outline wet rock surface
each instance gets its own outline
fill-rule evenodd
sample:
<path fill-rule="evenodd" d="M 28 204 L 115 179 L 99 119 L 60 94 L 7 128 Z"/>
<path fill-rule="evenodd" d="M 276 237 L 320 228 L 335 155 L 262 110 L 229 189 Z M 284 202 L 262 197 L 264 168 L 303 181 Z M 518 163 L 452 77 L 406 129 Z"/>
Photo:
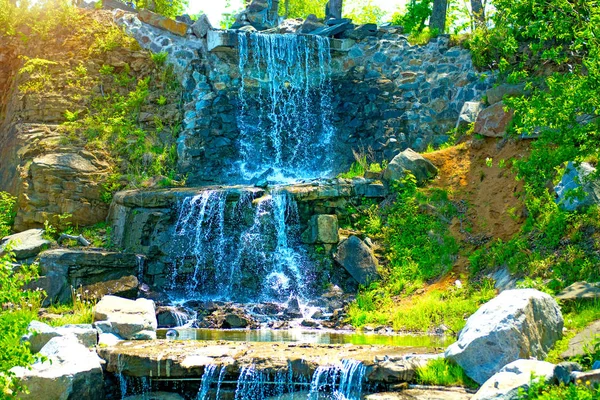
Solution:
<path fill-rule="evenodd" d="M 291 365 L 295 373 L 310 378 L 318 366 L 337 365 L 344 359 L 360 360 L 367 368 L 367 378 L 374 382 L 399 382 L 414 378 L 416 369 L 437 355 L 427 355 L 431 350 L 424 348 L 407 348 L 388 346 L 367 346 L 325 345 L 285 343 L 235 342 L 211 341 L 175 341 L 158 340 L 150 341 L 121 342 L 114 346 L 99 348 L 98 353 L 107 363 L 107 371 L 114 373 L 119 370 L 117 363 L 120 359 L 122 373 L 131 376 L 149 376 L 151 372 L 154 377 L 183 377 L 202 376 L 206 365 L 223 365 L 231 375 L 236 375 L 243 365 L 254 365 L 258 369 L 272 371 L 286 369 Z"/>

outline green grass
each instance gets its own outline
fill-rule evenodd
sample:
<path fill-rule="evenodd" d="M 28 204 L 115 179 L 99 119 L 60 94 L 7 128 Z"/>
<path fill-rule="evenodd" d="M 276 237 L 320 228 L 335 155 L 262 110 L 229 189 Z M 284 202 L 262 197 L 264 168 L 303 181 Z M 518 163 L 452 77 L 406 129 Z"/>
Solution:
<path fill-rule="evenodd" d="M 546 361 L 556 363 L 563 361 L 560 355 L 567 350 L 569 341 L 579 332 L 591 323 L 600 319 L 600 300 L 585 300 L 578 301 L 568 304 L 562 306 L 563 317 L 565 322 L 565 327 L 567 331 L 561 340 L 557 341 L 548 354 Z M 586 364 L 585 359 L 580 361 Z"/>
<path fill-rule="evenodd" d="M 476 382 L 469 378 L 461 367 L 450 360 L 444 358 L 432 359 L 423 367 L 417 368 L 417 375 L 416 379 L 417 383 L 425 385 L 446 386 L 460 386 L 470 388 L 477 388 L 478 386 Z"/>

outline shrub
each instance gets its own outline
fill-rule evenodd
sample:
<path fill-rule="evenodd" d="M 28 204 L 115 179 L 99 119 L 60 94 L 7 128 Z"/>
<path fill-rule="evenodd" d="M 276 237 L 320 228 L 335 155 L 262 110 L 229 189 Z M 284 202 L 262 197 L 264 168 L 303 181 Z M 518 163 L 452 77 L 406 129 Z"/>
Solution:
<path fill-rule="evenodd" d="M 6 192 L 0 192 L 0 238 L 4 237 L 10 234 L 11 230 L 16 214 L 16 198 L 12 196 Z"/>

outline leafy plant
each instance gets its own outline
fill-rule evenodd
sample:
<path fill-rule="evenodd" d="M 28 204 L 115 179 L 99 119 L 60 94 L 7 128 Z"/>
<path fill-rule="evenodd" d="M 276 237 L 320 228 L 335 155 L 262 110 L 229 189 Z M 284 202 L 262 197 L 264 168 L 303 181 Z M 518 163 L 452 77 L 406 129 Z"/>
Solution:
<path fill-rule="evenodd" d="M 164 52 L 154 53 L 151 56 L 151 57 L 156 66 L 160 67 L 164 66 L 168 58 L 168 53 L 163 51 Z"/>
<path fill-rule="evenodd" d="M 461 386 L 471 388 L 476 388 L 478 387 L 477 383 L 470 379 L 459 365 L 446 358 L 438 358 L 429 361 L 425 366 L 417 369 L 417 377 L 416 379 L 419 384 L 443 386 Z"/>
<path fill-rule="evenodd" d="M 9 235 L 16 215 L 16 198 L 6 192 L 0 192 L 0 238 L 2 238 Z"/>

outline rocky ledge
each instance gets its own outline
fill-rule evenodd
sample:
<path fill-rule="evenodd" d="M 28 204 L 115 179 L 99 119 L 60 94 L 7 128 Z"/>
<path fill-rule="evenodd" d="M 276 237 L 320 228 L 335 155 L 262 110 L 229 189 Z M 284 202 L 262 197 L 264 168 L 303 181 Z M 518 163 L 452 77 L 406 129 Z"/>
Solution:
<path fill-rule="evenodd" d="M 417 368 L 424 365 L 428 360 L 440 356 L 432 353 L 430 348 L 413 348 L 407 347 L 280 343 L 205 341 L 178 341 L 155 340 L 151 341 L 124 341 L 112 346 L 99 348 L 98 353 L 106 362 L 106 370 L 112 373 L 135 377 L 171 378 L 201 378 L 207 365 L 225 366 L 228 375 L 236 376 L 243 367 L 251 366 L 268 374 L 274 374 L 291 368 L 295 376 L 302 376 L 309 380 L 318 367 L 341 365 L 342 360 L 349 359 L 359 361 L 367 368 L 366 377 L 370 383 L 391 383 L 408 382 L 414 379 Z"/>

